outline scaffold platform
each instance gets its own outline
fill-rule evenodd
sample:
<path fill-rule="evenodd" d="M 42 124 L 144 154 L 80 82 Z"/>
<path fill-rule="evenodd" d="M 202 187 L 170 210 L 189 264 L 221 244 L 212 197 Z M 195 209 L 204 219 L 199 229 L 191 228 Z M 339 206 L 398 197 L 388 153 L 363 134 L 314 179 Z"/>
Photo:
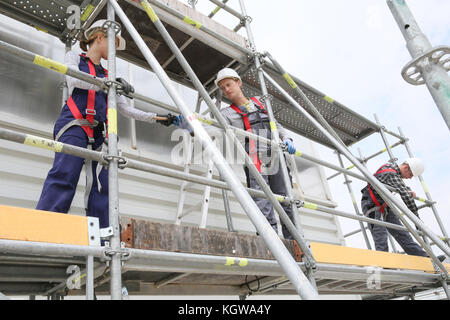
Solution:
<path fill-rule="evenodd" d="M 261 238 L 256 235 L 234 233 L 132 219 L 121 219 L 121 240 L 130 252 L 123 266 L 123 283 L 130 295 L 220 295 L 295 294 L 283 272 Z M 100 258 L 95 258 L 95 291 L 97 295 L 109 295 L 108 283 L 109 271 L 104 262 L 103 247 L 89 241 L 96 231 L 89 231 L 87 218 L 35 210 L 1 206 L 0 211 L 1 228 L 0 233 L 0 292 L 6 295 L 84 295 L 84 290 L 68 290 L 67 281 L 71 274 L 67 272 L 69 266 L 78 265 L 82 271 L 86 262 L 84 257 L 64 253 L 64 247 L 92 247 Z M 311 249 L 318 265 L 314 274 L 319 294 L 364 294 L 380 296 L 403 296 L 439 287 L 438 280 L 439 275 L 435 273 L 430 259 L 402 254 L 390 253 L 312 242 Z M 12 239 L 20 243 L 28 242 L 30 248 L 44 244 L 59 244 L 61 253 L 43 255 L 36 251 L 37 255 L 13 254 L 3 245 Z M 294 240 L 283 240 L 290 253 L 302 268 L 302 253 Z M 49 232 L 57 228 L 59 232 Z M 450 271 L 450 264 L 445 265 Z M 15 223 L 4 223 L 11 220 Z M 81 280 L 86 276 L 81 274 Z"/>

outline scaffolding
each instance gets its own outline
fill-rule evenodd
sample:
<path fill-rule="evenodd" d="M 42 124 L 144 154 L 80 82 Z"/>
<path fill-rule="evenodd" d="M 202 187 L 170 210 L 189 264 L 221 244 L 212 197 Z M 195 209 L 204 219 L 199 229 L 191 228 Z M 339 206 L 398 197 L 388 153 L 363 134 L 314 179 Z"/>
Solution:
<path fill-rule="evenodd" d="M 46 267 L 46 277 L 53 275 L 60 284 L 47 289 L 24 287 L 9 291 L 32 295 L 39 293 L 56 299 L 70 291 L 71 283 L 66 281 L 65 266 L 74 264 L 86 266 L 71 281 L 83 286 L 87 299 L 94 299 L 94 292 L 109 292 L 112 300 L 123 299 L 123 274 L 127 272 L 127 291 L 142 294 L 175 294 L 180 287 L 168 285 L 180 284 L 199 294 L 234 294 L 244 298 L 250 294 L 275 293 L 296 293 L 302 299 L 318 299 L 318 293 L 368 294 L 370 298 L 406 296 L 432 288 L 442 287 L 448 297 L 448 267 L 438 259 L 431 248 L 433 244 L 450 257 L 449 239 L 424 180 L 420 177 L 427 199 L 415 198 L 424 203 L 420 208 L 431 207 L 442 233 L 439 237 L 413 213 L 367 170 L 365 162 L 386 151 L 394 163 L 393 148 L 403 144 L 409 155 L 413 156 L 407 139 L 399 127 L 399 134 L 387 130 L 375 115 L 376 122 L 371 122 L 291 75 L 267 52 L 263 54 L 257 51 L 244 1 L 239 1 L 241 13 L 228 6 L 227 1 L 209 0 L 218 6 L 207 18 L 211 19 L 221 9 L 238 18 L 239 23 L 233 32 L 245 27 L 248 44 L 233 36 L 228 37 L 176 9 L 177 1 L 171 0 L 166 3 L 154 0 L 136 2 L 127 0 L 59 1 L 30 1 L 48 11 L 68 12 L 70 4 L 78 8 L 83 25 L 69 29 L 66 23 L 54 22 L 13 0 L 0 3 L 0 12 L 15 19 L 45 30 L 63 41 L 69 49 L 79 33 L 98 18 L 107 18 L 109 79 L 116 79 L 115 33 L 119 31 L 114 17 L 119 17 L 129 48 L 120 57 L 154 72 L 176 105 L 171 106 L 137 93 L 132 94 L 133 98 L 182 114 L 202 144 L 210 163 L 205 176 L 191 174 L 187 165 L 183 172 L 125 157 L 120 153 L 118 145 L 116 93 L 121 91 L 120 82 L 104 81 L 37 54 L 0 41 L 2 51 L 45 68 L 97 85 L 108 92 L 108 124 L 109 144 L 107 153 L 92 151 L 37 136 L 0 128 L 1 139 L 90 159 L 109 168 L 109 196 L 110 228 L 100 230 L 95 219 L 88 218 L 73 229 L 87 235 L 88 242 L 76 243 L 64 237 L 49 241 L 40 234 L 30 237 L 13 230 L 0 238 L 1 259 L 13 263 Z M 188 182 L 205 186 L 200 227 L 205 230 L 210 187 L 219 188 L 223 191 L 225 211 L 227 207 L 227 192 L 232 192 L 260 235 L 244 239 L 263 251 L 252 257 L 244 246 L 240 253 L 227 247 L 221 252 L 191 247 L 182 252 L 166 243 L 159 250 L 148 246 L 148 232 L 139 232 L 140 225 L 155 230 L 164 230 L 176 236 L 185 231 L 206 240 L 214 231 L 187 229 L 179 224 L 183 211 L 183 190 Z M 269 144 L 276 150 L 288 191 L 285 196 L 273 194 L 241 144 L 238 137 L 257 138 L 248 132 L 230 127 L 219 110 L 221 99 L 213 82 L 216 72 L 225 66 L 233 68 L 241 74 L 246 96 L 261 96 L 267 108 L 272 130 L 272 141 L 257 136 L 258 141 Z M 354 205 L 355 214 L 332 209 L 308 199 L 296 199 L 289 183 L 287 167 L 275 120 L 286 128 L 337 151 L 340 167 L 299 151 L 294 156 L 337 171 L 330 179 L 342 173 Z M 119 211 L 119 169 L 134 169 L 182 180 L 177 220 L 172 227 L 121 218 Z M 299 208 L 305 208 L 359 221 L 360 229 L 346 236 L 361 232 L 369 250 L 349 248 L 305 241 L 299 218 Z M 426 258 L 372 251 L 364 222 L 410 232 L 431 258 Z M 360 214 L 348 175 L 370 183 L 404 224 L 399 226 L 366 217 Z M 205 129 L 205 125 L 221 128 L 243 158 L 246 166 L 257 180 L 262 190 L 245 188 Z M 295 241 L 282 240 L 273 230 L 253 200 L 255 196 L 269 199 L 282 222 L 286 225 Z M 366 158 L 353 156 L 348 147 L 376 132 L 380 133 L 386 148 Z M 198 91 L 198 105 L 203 100 L 214 120 L 204 118 L 198 107 L 193 113 L 173 86 L 172 79 Z M 0 212 L 5 219 L 12 219 L 16 213 L 26 217 L 35 214 L 53 220 L 56 216 L 33 210 L 2 207 Z M 206 65 L 193 58 L 200 53 L 214 57 L 213 63 Z M 288 204 L 294 211 L 294 222 L 289 219 L 280 203 Z M 165 45 L 157 57 L 150 47 L 154 41 Z M 66 215 L 57 215 L 63 226 L 71 223 Z M 228 234 L 215 232 L 214 236 L 226 243 Z M 213 179 L 212 164 L 218 170 L 221 180 Z M 233 232 L 232 217 L 227 214 L 228 230 Z M 387 134 L 400 140 L 389 146 Z M 353 164 L 345 169 L 342 157 Z M 99 246 L 100 239 L 108 240 L 107 246 Z M 241 235 L 231 232 L 237 243 Z M 249 282 L 249 275 L 256 276 L 255 280 Z M 217 94 L 216 104 L 211 98 Z M 356 167 L 360 173 L 351 172 Z"/>

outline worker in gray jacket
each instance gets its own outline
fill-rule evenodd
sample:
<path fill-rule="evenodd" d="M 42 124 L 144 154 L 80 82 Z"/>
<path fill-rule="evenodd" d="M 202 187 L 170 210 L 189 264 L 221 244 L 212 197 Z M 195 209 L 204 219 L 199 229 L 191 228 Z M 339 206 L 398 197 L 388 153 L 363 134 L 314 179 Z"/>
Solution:
<path fill-rule="evenodd" d="M 240 77 L 235 70 L 228 68 L 223 68 L 218 74 L 215 83 L 221 90 L 226 97 L 233 102 L 230 106 L 220 110 L 228 124 L 235 127 L 268 139 L 271 139 L 270 121 L 267 112 L 258 97 L 247 98 L 242 91 L 242 82 Z M 261 174 L 265 181 L 270 187 L 273 193 L 285 196 L 287 192 L 277 157 L 277 152 L 271 152 L 271 146 L 261 142 L 257 139 L 246 138 L 243 142 L 246 151 L 249 155 L 253 163 Z M 265 198 L 254 198 L 254 200 L 271 225 L 274 230 L 278 233 L 277 222 L 271 202 Z M 296 150 L 291 139 L 287 137 L 285 130 L 277 123 L 277 127 L 281 139 L 286 146 L 287 151 L 291 154 L 295 154 Z M 244 167 L 248 187 L 253 189 L 262 190 L 254 177 L 250 174 L 248 168 Z M 187 123 L 181 115 L 174 124 L 182 128 L 189 129 Z M 282 230 L 284 238 L 289 239 L 294 239 L 286 227 L 282 222 Z M 282 204 L 284 210 L 291 220 L 293 220 L 291 206 Z"/>

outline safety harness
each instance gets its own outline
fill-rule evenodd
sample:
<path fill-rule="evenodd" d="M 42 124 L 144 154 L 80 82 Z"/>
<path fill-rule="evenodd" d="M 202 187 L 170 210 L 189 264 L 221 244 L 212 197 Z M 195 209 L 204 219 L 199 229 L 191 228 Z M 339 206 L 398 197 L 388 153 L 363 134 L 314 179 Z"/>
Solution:
<path fill-rule="evenodd" d="M 249 154 L 252 160 L 252 161 L 258 170 L 260 173 L 261 171 L 261 165 L 262 163 L 258 156 L 258 154 L 256 148 L 254 139 L 250 139 L 249 144 Z M 242 116 L 243 121 L 245 130 L 250 133 L 253 133 L 251 125 L 251 123 L 248 116 L 250 112 L 244 112 L 239 108 L 235 105 L 233 104 L 229 106 L 235 111 Z M 258 113 L 262 113 L 267 114 L 267 112 L 264 107 L 260 102 L 259 100 L 254 97 L 250 99 L 256 103 L 256 105 Z M 262 123 L 261 117 L 259 117 L 260 122 Z"/>
<path fill-rule="evenodd" d="M 88 92 L 87 96 L 86 117 L 84 118 L 80 110 L 71 95 L 67 101 L 67 106 L 75 119 L 69 122 L 63 127 L 60 129 L 55 138 L 57 142 L 64 132 L 73 126 L 80 126 L 85 132 L 88 138 L 88 144 L 87 149 L 92 150 L 95 141 L 94 136 L 94 128 L 98 126 L 99 122 L 94 119 L 96 112 L 95 108 L 96 92 L 95 90 L 87 90 Z M 88 202 L 93 183 L 92 160 L 87 159 L 85 160 L 86 170 L 86 186 L 84 200 L 86 211 L 88 207 Z M 97 73 L 94 64 L 89 57 L 88 57 L 83 53 L 79 55 L 87 62 L 90 75 L 97 77 Z M 103 132 L 104 138 L 104 143 L 95 151 L 107 151 L 107 140 L 108 136 L 107 123 L 107 119 L 106 119 Z M 96 170 L 96 174 L 98 189 L 99 193 L 101 190 L 101 184 L 99 178 L 102 166 L 97 166 Z M 105 77 L 108 77 L 108 73 L 106 69 L 103 69 L 105 73 Z"/>
<path fill-rule="evenodd" d="M 385 209 L 387 205 L 387 204 L 385 201 L 381 206 L 375 195 L 369 183 L 368 183 L 367 187 L 368 187 L 369 194 L 376 207 L 374 208 L 379 208 L 381 214 L 384 214 Z M 397 171 L 396 170 L 391 168 L 383 169 L 386 165 L 385 163 L 384 165 L 380 167 L 374 175 L 375 176 L 386 172 L 390 172 L 397 173 Z M 370 212 L 372 211 L 371 209 Z"/>

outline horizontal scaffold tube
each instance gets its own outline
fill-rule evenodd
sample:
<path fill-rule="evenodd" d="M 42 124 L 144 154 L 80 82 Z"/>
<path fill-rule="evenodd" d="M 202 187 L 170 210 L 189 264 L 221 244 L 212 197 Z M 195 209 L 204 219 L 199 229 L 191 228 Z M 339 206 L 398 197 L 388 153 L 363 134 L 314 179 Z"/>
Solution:
<path fill-rule="evenodd" d="M 303 207 L 309 209 L 327 213 L 347 218 L 378 225 L 393 229 L 404 231 L 407 231 L 407 228 L 403 226 L 386 222 L 381 221 L 376 219 L 369 218 L 361 214 L 361 216 L 329 208 L 312 203 L 304 202 Z M 422 235 L 422 231 L 418 231 L 419 234 Z"/>
<path fill-rule="evenodd" d="M 211 2 L 215 4 L 219 7 L 228 12 L 237 18 L 241 20 L 243 20 L 245 17 L 241 14 L 232 8 L 226 5 L 225 4 L 224 2 L 217 0 L 208 0 Z"/>
<path fill-rule="evenodd" d="M 387 151 L 387 148 L 385 148 L 369 156 L 364 158 L 363 161 L 366 162 L 371 159 Z M 391 149 L 404 143 L 404 141 L 399 141 L 389 146 L 389 149 Z M 329 180 L 337 176 L 342 173 L 335 173 L 327 178 L 327 180 Z M 352 169 L 356 166 L 353 165 L 351 165 L 345 169 L 349 170 Z"/>
<path fill-rule="evenodd" d="M 7 43 L 3 41 L 0 41 L 0 49 L 14 56 L 19 57 L 27 61 L 32 62 L 37 65 L 51 70 L 59 73 L 74 77 L 92 84 L 102 87 L 104 86 L 104 82 L 101 80 L 89 74 L 67 66 L 67 65 L 61 63 L 37 54 L 31 52 L 12 45 Z"/>
<path fill-rule="evenodd" d="M 39 242 L 11 240 L 0 239 L 0 252 L 15 254 L 28 254 L 44 256 L 76 257 L 92 256 L 96 258 L 100 258 L 105 257 L 104 254 L 105 247 L 97 246 L 89 246 L 73 245 Z"/>
<path fill-rule="evenodd" d="M 30 146 L 49 150 L 55 152 L 68 154 L 91 160 L 96 161 L 102 165 L 108 165 L 108 161 L 103 158 L 106 154 L 84 148 L 79 147 L 40 137 L 28 134 L 21 133 L 2 128 L 0 128 L 0 139 L 11 141 L 23 144 Z"/>

